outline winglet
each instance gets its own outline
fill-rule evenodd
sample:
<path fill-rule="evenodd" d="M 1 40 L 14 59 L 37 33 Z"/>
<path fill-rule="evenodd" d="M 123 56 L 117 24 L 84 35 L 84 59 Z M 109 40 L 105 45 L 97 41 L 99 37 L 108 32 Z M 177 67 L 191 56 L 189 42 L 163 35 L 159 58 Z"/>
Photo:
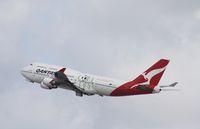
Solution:
<path fill-rule="evenodd" d="M 57 72 L 59 72 L 64 73 L 66 69 L 67 68 L 62 68 L 62 69 Z"/>

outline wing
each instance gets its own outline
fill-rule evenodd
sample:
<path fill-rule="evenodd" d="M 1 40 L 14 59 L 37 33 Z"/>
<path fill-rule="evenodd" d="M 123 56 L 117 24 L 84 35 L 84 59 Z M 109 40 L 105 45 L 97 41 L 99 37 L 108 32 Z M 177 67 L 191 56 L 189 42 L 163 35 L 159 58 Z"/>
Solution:
<path fill-rule="evenodd" d="M 64 75 L 65 68 L 61 69 L 60 71 L 56 72 L 55 71 L 54 77 L 55 75 L 55 79 L 54 80 L 56 81 L 54 81 L 56 86 L 64 84 L 64 85 L 68 86 L 71 90 L 75 91 L 77 96 L 82 96 L 83 94 L 83 92 L 79 89 L 71 82 L 69 80 L 67 76 L 66 75 L 65 73 Z"/>

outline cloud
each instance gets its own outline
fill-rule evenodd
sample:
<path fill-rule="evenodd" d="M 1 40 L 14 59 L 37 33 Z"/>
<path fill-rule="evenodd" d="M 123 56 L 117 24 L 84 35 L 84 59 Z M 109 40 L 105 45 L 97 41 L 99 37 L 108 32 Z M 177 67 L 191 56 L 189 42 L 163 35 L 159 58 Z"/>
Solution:
<path fill-rule="evenodd" d="M 2 103 L 0 106 L 0 127 L 8 129 L 15 128 L 57 128 L 61 129 L 66 128 L 70 128 L 74 129 L 81 128 L 109 128 L 113 129 L 124 128 L 130 129 L 135 128 L 159 128 L 170 128 L 174 129 L 181 128 L 199 128 L 199 111 L 200 105 L 198 101 L 199 96 L 198 75 L 200 62 L 199 61 L 199 30 L 198 5 L 199 1 L 194 0 L 190 1 L 132 1 L 128 0 L 122 1 L 93 1 L 87 0 L 67 1 L 61 0 L 57 1 L 21 0 L 16 1 L 12 0 L 0 1 L 0 39 L 1 43 L 0 52 L 1 73 L 0 99 Z M 161 82 L 163 84 L 169 84 L 175 81 L 179 81 L 180 83 L 177 88 L 182 90 L 178 92 L 163 92 L 157 95 L 136 96 L 115 98 L 103 97 L 96 96 L 79 98 L 75 96 L 73 92 L 59 89 L 60 90 L 47 91 L 39 87 L 39 85 L 27 83 L 20 74 L 20 69 L 24 66 L 32 62 L 41 62 L 67 66 L 84 72 L 126 80 L 131 80 L 160 58 L 169 58 L 171 62 Z"/>
<path fill-rule="evenodd" d="M 200 10 L 199 9 L 194 12 L 194 16 L 196 19 L 200 19 Z"/>

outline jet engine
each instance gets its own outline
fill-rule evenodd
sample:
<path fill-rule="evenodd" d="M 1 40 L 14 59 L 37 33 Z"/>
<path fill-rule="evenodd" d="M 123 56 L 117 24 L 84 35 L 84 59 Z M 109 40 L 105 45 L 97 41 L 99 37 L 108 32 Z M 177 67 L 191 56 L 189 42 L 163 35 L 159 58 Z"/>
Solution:
<path fill-rule="evenodd" d="M 41 87 L 45 89 L 52 89 L 57 88 L 57 85 L 55 85 L 56 83 L 56 81 L 50 78 L 45 78 L 41 83 Z"/>

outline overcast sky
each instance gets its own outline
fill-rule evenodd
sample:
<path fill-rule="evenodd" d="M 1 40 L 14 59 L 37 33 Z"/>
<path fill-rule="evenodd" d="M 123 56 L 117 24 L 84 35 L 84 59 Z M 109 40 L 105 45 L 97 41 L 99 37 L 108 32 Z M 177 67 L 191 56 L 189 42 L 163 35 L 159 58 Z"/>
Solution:
<path fill-rule="evenodd" d="M 200 129 L 200 92 L 199 77 L 200 57 L 200 0 L 151 0 L 153 1 L 143 0 L 55 0 L 0 0 L 0 65 L 1 63 L 0 72 L 0 129 L 34 129 L 38 128 L 47 129 L 120 129 L 181 129 Z M 167 58 L 171 61 L 161 81 L 161 84 L 169 84 L 178 80 L 179 85 L 176 87 L 182 91 L 164 92 L 154 95 L 135 96 L 114 98 L 115 97 L 101 97 L 97 96 L 77 98 L 74 93 L 66 90 L 59 89 L 50 91 L 41 89 L 39 85 L 27 83 L 20 74 L 20 69 L 33 62 L 41 62 L 69 67 L 83 72 L 105 76 L 128 81 L 133 79 L 160 58 Z"/>

